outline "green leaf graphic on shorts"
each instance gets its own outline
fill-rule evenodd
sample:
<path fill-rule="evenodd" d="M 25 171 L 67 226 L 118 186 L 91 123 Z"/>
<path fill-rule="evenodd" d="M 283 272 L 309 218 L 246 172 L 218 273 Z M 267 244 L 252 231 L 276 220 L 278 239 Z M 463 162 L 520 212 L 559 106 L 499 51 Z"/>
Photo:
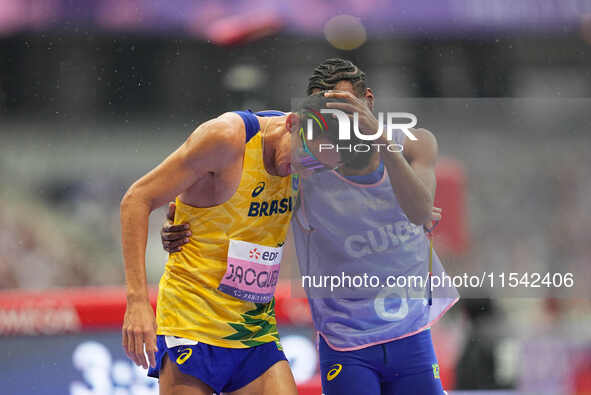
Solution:
<path fill-rule="evenodd" d="M 233 340 L 239 340 L 248 339 L 252 337 L 253 336 L 253 332 L 252 332 L 245 326 L 241 324 L 228 323 L 237 332 L 228 336 L 224 337 L 224 339 Z"/>
<path fill-rule="evenodd" d="M 250 347 L 253 347 L 265 344 L 267 343 L 253 340 L 248 340 L 246 341 L 242 341 L 242 343 Z"/>
<path fill-rule="evenodd" d="M 239 340 L 245 345 L 251 347 L 267 343 L 255 340 L 264 336 L 270 336 L 275 340 L 279 340 L 276 325 L 274 322 L 275 314 L 274 308 L 275 300 L 273 299 L 270 303 L 264 304 L 255 303 L 256 308 L 241 314 L 243 321 L 242 323 L 228 323 L 236 332 L 223 338 L 230 340 Z M 256 329 L 257 326 L 261 329 Z"/>

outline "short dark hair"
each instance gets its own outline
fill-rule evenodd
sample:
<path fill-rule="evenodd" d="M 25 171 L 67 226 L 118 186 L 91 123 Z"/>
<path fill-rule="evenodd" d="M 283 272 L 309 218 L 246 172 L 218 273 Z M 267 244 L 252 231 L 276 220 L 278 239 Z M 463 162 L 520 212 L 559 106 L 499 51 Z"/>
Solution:
<path fill-rule="evenodd" d="M 316 67 L 308 81 L 307 91 L 307 95 L 311 95 L 314 89 L 318 89 L 322 91 L 333 89 L 339 81 L 350 81 L 353 86 L 356 95 L 361 96 L 365 93 L 366 87 L 366 75 L 361 69 L 349 60 L 338 58 L 329 58 Z"/>

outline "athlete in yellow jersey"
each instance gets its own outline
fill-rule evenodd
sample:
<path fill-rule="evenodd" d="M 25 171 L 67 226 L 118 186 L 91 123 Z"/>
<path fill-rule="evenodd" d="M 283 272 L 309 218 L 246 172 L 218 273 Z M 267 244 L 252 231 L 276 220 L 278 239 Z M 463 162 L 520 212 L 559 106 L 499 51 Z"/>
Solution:
<path fill-rule="evenodd" d="M 256 113 L 239 111 L 224 114 L 199 126 L 184 144 L 154 169 L 132 185 L 121 202 L 122 239 L 127 288 L 127 306 L 123 328 L 123 345 L 129 357 L 137 364 L 147 368 L 144 347 L 148 356 L 151 376 L 160 377 L 160 394 L 209 394 L 216 392 L 238 394 L 296 394 L 295 383 L 279 342 L 275 319 L 273 294 L 278 276 L 282 250 L 293 206 L 290 161 L 291 130 L 297 127 L 296 115 L 271 111 Z M 182 251 L 171 254 L 160 282 L 156 320 L 149 302 L 145 269 L 145 250 L 150 212 L 176 197 L 176 224 L 189 223 L 192 231 L 186 233 L 189 241 Z"/>

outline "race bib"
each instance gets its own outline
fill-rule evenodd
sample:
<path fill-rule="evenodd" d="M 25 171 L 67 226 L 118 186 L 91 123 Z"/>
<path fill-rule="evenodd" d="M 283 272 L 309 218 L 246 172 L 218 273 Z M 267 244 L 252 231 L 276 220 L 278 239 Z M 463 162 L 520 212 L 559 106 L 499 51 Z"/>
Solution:
<path fill-rule="evenodd" d="M 227 264 L 227 269 L 218 288 L 220 291 L 239 299 L 256 303 L 267 303 L 272 300 L 278 280 L 283 247 L 271 247 L 263 246 L 253 243 L 237 240 L 230 240 L 228 251 Z"/>

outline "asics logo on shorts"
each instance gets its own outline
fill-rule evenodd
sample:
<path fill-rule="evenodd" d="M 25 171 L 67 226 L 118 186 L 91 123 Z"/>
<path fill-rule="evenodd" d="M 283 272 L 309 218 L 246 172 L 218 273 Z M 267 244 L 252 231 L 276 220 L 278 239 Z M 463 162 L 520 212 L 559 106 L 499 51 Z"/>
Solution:
<path fill-rule="evenodd" d="M 181 353 L 176 360 L 176 363 L 180 365 L 184 364 L 191 356 L 192 354 L 192 349 L 188 348 L 189 349 L 179 349 L 179 353 L 180 351 Z"/>
<path fill-rule="evenodd" d="M 341 371 L 342 369 L 342 365 L 340 364 L 335 364 L 333 365 L 332 365 L 330 370 L 327 373 L 327 379 L 328 381 L 332 381 Z"/>

